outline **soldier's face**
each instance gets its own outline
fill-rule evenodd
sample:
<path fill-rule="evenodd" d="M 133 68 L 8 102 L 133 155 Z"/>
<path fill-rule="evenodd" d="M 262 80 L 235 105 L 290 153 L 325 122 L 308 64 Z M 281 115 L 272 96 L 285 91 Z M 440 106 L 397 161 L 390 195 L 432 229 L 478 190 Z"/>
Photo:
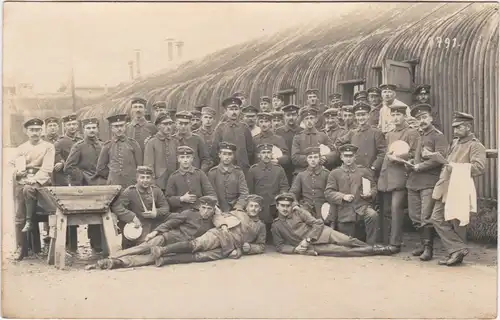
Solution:
<path fill-rule="evenodd" d="M 242 105 L 245 105 L 246 99 L 245 97 L 241 96 L 237 96 L 237 98 L 238 98 L 242 101 Z"/>
<path fill-rule="evenodd" d="M 152 185 L 153 181 L 153 176 L 149 174 L 137 174 L 137 183 L 143 188 L 148 188 Z"/>
<path fill-rule="evenodd" d="M 73 134 L 77 132 L 79 125 L 78 126 L 78 121 L 74 120 L 76 121 L 70 121 L 65 123 L 65 129 L 67 133 Z"/>
<path fill-rule="evenodd" d="M 424 130 L 428 128 L 432 123 L 433 119 L 431 115 L 429 113 L 425 112 L 426 113 L 422 113 L 416 117 L 417 122 L 418 120 L 419 128 L 423 130 Z"/>
<path fill-rule="evenodd" d="M 261 211 L 261 207 L 259 203 L 254 201 L 249 201 L 246 206 L 246 210 L 247 214 L 251 217 L 256 217 Z"/>
<path fill-rule="evenodd" d="M 155 118 L 157 118 L 161 115 L 163 114 L 167 114 L 168 113 L 166 109 L 162 108 L 157 108 L 159 109 L 155 109 L 154 113 L 155 112 L 154 116 L 155 114 Z"/>
<path fill-rule="evenodd" d="M 308 163 L 309 167 L 315 168 L 319 165 L 320 159 L 320 154 L 316 153 L 312 154 L 308 154 L 306 158 Z"/>
<path fill-rule="evenodd" d="M 111 130 L 113 134 L 114 135 L 118 137 L 123 136 L 125 131 L 125 123 L 123 122 L 121 123 L 113 123 L 111 126 Z"/>
<path fill-rule="evenodd" d="M 49 134 L 54 134 L 59 132 L 59 124 L 53 122 L 46 125 L 46 133 Z"/>
<path fill-rule="evenodd" d="M 171 121 L 163 121 L 165 122 L 161 122 L 159 126 L 159 131 L 163 133 L 164 134 L 169 135 L 173 133 L 173 122 Z"/>
<path fill-rule="evenodd" d="M 235 105 L 230 105 L 226 110 L 226 114 L 229 119 L 233 120 L 237 120 L 240 112 L 239 106 Z"/>
<path fill-rule="evenodd" d="M 394 100 L 396 95 L 395 91 L 389 89 L 385 89 L 381 91 L 382 100 L 385 101 L 389 101 L 389 102 Z"/>
<path fill-rule="evenodd" d="M 191 167 L 193 160 L 193 155 L 179 155 L 178 158 L 179 166 L 184 169 L 187 169 Z"/>
<path fill-rule="evenodd" d="M 354 116 L 352 112 L 348 112 L 344 111 L 342 113 L 342 118 L 344 121 L 344 123 L 349 125 L 353 124 L 354 120 Z"/>
<path fill-rule="evenodd" d="M 348 166 L 351 166 L 355 161 L 355 155 L 353 153 L 349 152 L 345 152 L 341 154 L 341 159 L 344 164 Z"/>
<path fill-rule="evenodd" d="M 143 117 L 145 114 L 145 107 L 143 104 L 139 103 L 135 103 L 131 105 L 131 115 L 135 117 Z"/>
<path fill-rule="evenodd" d="M 183 119 L 178 119 L 176 120 L 178 132 L 182 134 L 182 133 L 186 133 L 190 132 L 191 128 L 191 120 Z"/>
<path fill-rule="evenodd" d="M 313 93 L 311 93 L 307 95 L 307 100 L 310 105 L 315 105 L 317 103 L 318 99 L 318 98 L 317 94 Z"/>
<path fill-rule="evenodd" d="M 270 120 L 266 118 L 262 118 L 258 120 L 259 126 L 261 130 L 261 131 L 265 132 L 269 131 L 272 127 L 272 124 Z"/>
<path fill-rule="evenodd" d="M 283 123 L 282 119 L 278 118 L 274 118 L 273 120 L 272 118 L 272 127 L 275 129 L 283 125 Z"/>
<path fill-rule="evenodd" d="M 30 126 L 26 129 L 26 133 L 30 141 L 34 142 L 38 142 L 40 140 L 42 132 L 42 127 L 40 126 Z"/>
<path fill-rule="evenodd" d="M 306 128 L 311 129 L 314 127 L 317 121 L 317 120 L 316 116 L 312 115 L 307 115 L 303 120 L 303 122 Z"/>
<path fill-rule="evenodd" d="M 405 114 L 402 113 L 398 111 L 393 111 L 395 112 L 391 112 L 392 122 L 396 125 L 400 125 L 404 123 L 405 119 Z"/>
<path fill-rule="evenodd" d="M 428 93 L 419 93 L 416 98 L 417 98 L 417 100 L 421 103 L 428 103 L 430 97 Z"/>
<path fill-rule="evenodd" d="M 280 215 L 286 217 L 291 213 L 292 209 L 292 203 L 293 202 L 280 200 L 280 201 L 277 202 L 277 209 Z"/>
<path fill-rule="evenodd" d="M 380 95 L 372 93 L 371 92 L 368 96 L 368 101 L 371 106 L 377 106 L 381 103 L 382 99 Z"/>
<path fill-rule="evenodd" d="M 213 125 L 214 119 L 212 115 L 207 114 L 203 114 L 201 120 L 203 126 L 206 127 L 211 127 Z"/>
<path fill-rule="evenodd" d="M 272 112 L 272 107 L 270 103 L 266 101 L 261 101 L 260 104 L 260 108 L 262 112 Z"/>
<path fill-rule="evenodd" d="M 333 114 L 331 113 L 327 115 L 325 119 L 327 127 L 328 126 L 334 126 L 336 123 L 338 118 L 336 114 Z"/>
<path fill-rule="evenodd" d="M 215 208 L 204 204 L 200 206 L 199 211 L 201 216 L 205 219 L 209 218 L 213 216 L 215 212 Z"/>
<path fill-rule="evenodd" d="M 223 150 L 219 152 L 219 156 L 221 163 L 225 165 L 230 165 L 232 162 L 233 164 L 234 157 L 234 153 L 231 151 L 227 150 Z"/>
<path fill-rule="evenodd" d="M 357 122 L 359 125 L 363 125 L 367 123 L 369 118 L 369 116 L 368 112 L 364 111 L 357 111 L 355 114 L 355 118 Z"/>
<path fill-rule="evenodd" d="M 191 127 L 194 131 L 195 130 L 201 126 L 201 119 L 199 118 L 192 118 L 191 123 Z"/>
<path fill-rule="evenodd" d="M 267 164 L 268 163 L 272 160 L 272 151 L 270 150 L 262 150 L 261 152 L 260 150 L 259 156 L 261 160 L 262 161 Z"/>
<path fill-rule="evenodd" d="M 287 124 L 291 126 L 293 126 L 297 124 L 298 115 L 297 112 L 286 112 L 284 115 L 284 119 Z"/>
<path fill-rule="evenodd" d="M 96 124 L 88 124 L 84 126 L 84 135 L 91 138 L 96 137 L 98 133 L 98 125 Z"/>
<path fill-rule="evenodd" d="M 460 125 L 453 127 L 453 132 L 454 138 L 462 138 L 466 137 L 470 134 L 471 130 L 472 129 L 470 124 L 464 123 L 460 124 Z"/>
<path fill-rule="evenodd" d="M 243 116 L 243 120 L 248 126 L 252 128 L 256 125 L 257 119 L 257 114 L 252 112 L 248 113 L 245 113 Z"/>

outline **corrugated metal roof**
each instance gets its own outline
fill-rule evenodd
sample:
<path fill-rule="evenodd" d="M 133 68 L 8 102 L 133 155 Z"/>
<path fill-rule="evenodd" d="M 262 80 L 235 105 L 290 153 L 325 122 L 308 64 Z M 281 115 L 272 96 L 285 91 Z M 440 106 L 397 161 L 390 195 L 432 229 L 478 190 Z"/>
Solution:
<path fill-rule="evenodd" d="M 238 89 L 249 93 L 250 101 L 257 102 L 260 96 L 269 95 L 280 88 L 295 87 L 299 93 L 312 86 L 321 89 L 321 100 L 326 101 L 327 95 L 336 90 L 338 81 L 365 78 L 367 86 L 378 85 L 377 73 L 372 67 L 382 65 L 386 58 L 399 61 L 420 59 L 415 69 L 415 83 L 429 83 L 432 87 L 431 101 L 439 111 L 446 136 L 451 137 L 451 114 L 456 110 L 469 112 L 475 116 L 475 132 L 487 148 L 498 148 L 497 134 L 498 126 L 497 96 L 498 80 L 498 4 L 472 3 L 386 3 L 375 8 L 360 3 L 358 9 L 346 14 L 342 18 L 319 23 L 315 26 L 286 31 L 261 41 L 254 41 L 217 52 L 200 61 L 190 62 L 169 73 L 148 78 L 114 93 L 97 105 L 82 110 L 82 116 L 104 116 L 128 109 L 128 99 L 133 95 L 143 95 L 152 102 L 165 99 L 168 105 L 180 109 L 191 109 L 194 105 L 205 104 L 218 108 L 222 99 Z M 497 161 L 489 160 L 487 174 L 478 181 L 480 196 L 488 198 L 497 198 Z M 436 41 L 438 37 L 456 42 L 454 47 L 445 48 L 443 43 L 439 48 Z M 303 96 L 298 94 L 298 103 L 302 103 Z"/>

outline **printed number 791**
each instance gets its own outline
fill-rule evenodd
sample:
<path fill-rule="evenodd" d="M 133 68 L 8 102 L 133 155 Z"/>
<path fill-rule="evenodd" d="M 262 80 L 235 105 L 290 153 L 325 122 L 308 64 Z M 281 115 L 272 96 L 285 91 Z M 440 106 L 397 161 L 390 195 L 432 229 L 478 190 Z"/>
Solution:
<path fill-rule="evenodd" d="M 451 38 L 453 39 L 448 38 L 436 37 L 435 39 L 433 38 L 430 39 L 430 45 L 432 46 L 436 45 L 439 49 L 440 48 L 442 47 L 447 49 L 451 47 L 452 48 L 458 47 L 457 46 L 457 39 L 455 38 Z"/>

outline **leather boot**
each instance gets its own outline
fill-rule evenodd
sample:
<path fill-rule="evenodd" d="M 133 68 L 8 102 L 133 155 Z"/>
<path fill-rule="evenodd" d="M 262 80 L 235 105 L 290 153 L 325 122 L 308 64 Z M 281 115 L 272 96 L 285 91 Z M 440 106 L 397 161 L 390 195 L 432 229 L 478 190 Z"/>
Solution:
<path fill-rule="evenodd" d="M 32 224 L 31 220 L 27 220 L 23 228 L 22 227 L 22 232 L 25 233 L 29 232 L 33 228 L 33 224 Z"/>
<path fill-rule="evenodd" d="M 425 232 L 423 227 L 422 227 L 417 231 L 419 231 L 420 241 L 420 246 L 413 250 L 412 252 L 412 256 L 419 256 L 423 254 L 424 250 L 424 240 L 425 242 L 424 232 Z"/>
<path fill-rule="evenodd" d="M 16 248 L 16 250 L 14 254 L 14 260 L 19 261 L 20 261 L 26 256 L 25 243 L 26 236 L 25 238 L 25 233 L 23 233 L 23 226 L 21 225 L 16 225 L 15 228 Z"/>
<path fill-rule="evenodd" d="M 469 253 L 468 249 L 462 249 L 464 250 L 460 250 L 453 253 L 451 255 L 447 261 L 446 264 L 448 266 L 453 266 L 458 265 L 462 263 L 465 256 Z"/>
<path fill-rule="evenodd" d="M 180 242 L 165 246 L 166 247 L 157 247 L 160 249 L 155 249 L 151 248 L 151 254 L 156 258 L 158 258 L 168 253 L 192 253 L 193 249 L 193 247 L 189 241 L 184 241 L 186 242 Z"/>
<path fill-rule="evenodd" d="M 424 227 L 423 233 L 424 237 L 424 250 L 420 256 L 420 260 L 423 261 L 428 261 L 432 259 L 433 257 L 433 243 L 434 231 L 433 227 Z"/>
<path fill-rule="evenodd" d="M 195 254 L 187 253 L 185 254 L 178 254 L 171 256 L 161 257 L 156 259 L 155 264 L 158 267 L 160 267 L 167 264 L 182 264 L 187 263 L 196 262 Z"/>

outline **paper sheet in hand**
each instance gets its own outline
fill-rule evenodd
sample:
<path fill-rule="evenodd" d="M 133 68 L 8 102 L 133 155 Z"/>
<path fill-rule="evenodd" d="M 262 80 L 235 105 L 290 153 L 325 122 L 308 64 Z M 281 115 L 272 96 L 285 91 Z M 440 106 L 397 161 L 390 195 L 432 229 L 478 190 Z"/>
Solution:
<path fill-rule="evenodd" d="M 26 160 L 24 156 L 20 156 L 15 159 L 15 167 L 18 172 L 25 171 L 26 169 Z"/>
<path fill-rule="evenodd" d="M 441 153 L 437 152 L 433 153 L 431 153 L 428 155 L 429 159 L 431 159 L 438 162 L 442 164 L 448 164 L 448 161 L 443 157 Z"/>
<path fill-rule="evenodd" d="M 327 202 L 326 202 L 322 205 L 321 210 L 321 215 L 324 221 L 328 217 L 330 209 L 330 204 Z"/>
<path fill-rule="evenodd" d="M 369 195 L 371 190 L 371 184 L 369 180 L 365 178 L 362 178 L 362 194 L 365 195 Z"/>

